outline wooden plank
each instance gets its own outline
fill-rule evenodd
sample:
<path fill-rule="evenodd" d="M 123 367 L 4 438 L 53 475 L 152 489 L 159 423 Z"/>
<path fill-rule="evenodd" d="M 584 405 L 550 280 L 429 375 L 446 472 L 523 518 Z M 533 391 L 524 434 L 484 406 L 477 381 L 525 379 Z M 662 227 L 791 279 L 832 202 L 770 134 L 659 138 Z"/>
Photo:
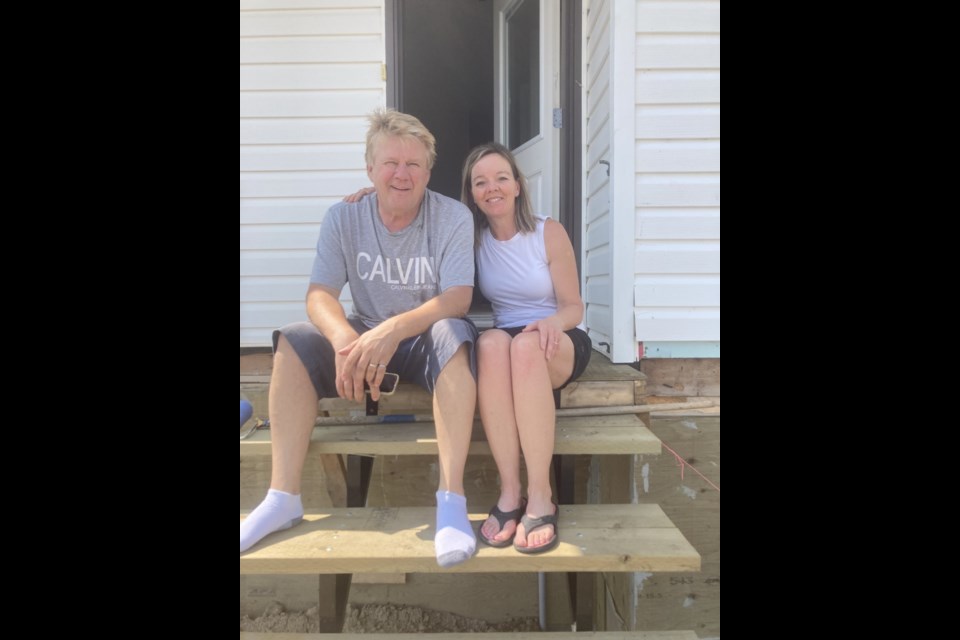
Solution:
<path fill-rule="evenodd" d="M 592 358 L 586 369 L 580 377 L 577 382 L 592 381 L 608 381 L 613 382 L 623 380 L 646 380 L 646 374 L 633 368 L 629 365 L 621 364 L 613 364 L 608 360 Z M 256 373 L 269 374 L 273 367 L 271 362 L 258 359 L 256 363 Z M 407 389 L 411 392 L 420 391 L 426 396 L 427 392 L 414 385 L 401 382 L 397 396 Z M 246 363 L 246 366 L 241 369 L 243 373 L 254 373 L 249 370 L 250 364 Z M 272 359 L 268 354 L 260 354 L 259 358 L 265 356 Z M 241 365 L 243 366 L 245 362 L 241 357 Z M 251 356 L 243 356 L 248 359 Z M 270 382 L 268 378 L 265 382 Z"/>
<path fill-rule="evenodd" d="M 629 405 L 633 404 L 634 398 L 634 381 L 591 381 L 581 379 L 570 384 L 561 394 L 561 407 L 566 408 L 596 407 L 600 406 Z M 603 358 L 590 358 L 594 360 Z"/>
<path fill-rule="evenodd" d="M 339 507 L 344 507 L 348 506 L 348 491 L 347 472 L 344 460 L 340 455 L 321 455 L 320 460 L 327 482 L 327 492 L 332 504 Z"/>
<path fill-rule="evenodd" d="M 593 358 L 584 373 L 578 381 L 600 381 L 641 380 L 645 379 L 645 374 L 629 365 L 613 364 L 608 360 Z"/>
<path fill-rule="evenodd" d="M 399 573 L 434 573 L 623 572 L 699 571 L 701 561 L 700 556 L 657 505 L 561 505 L 560 546 L 549 554 L 526 556 L 511 548 L 497 549 L 482 546 L 473 559 L 451 570 L 442 570 L 436 563 L 434 544 L 436 508 L 417 507 L 398 509 L 332 509 L 328 513 L 306 515 L 304 523 L 288 531 L 274 534 L 240 557 L 240 573 L 244 575 L 264 575 L 343 574 L 381 572 L 386 569 Z M 476 525 L 487 519 L 485 514 L 471 514 L 471 521 Z"/>
<path fill-rule="evenodd" d="M 714 406 L 694 409 L 664 410 L 659 410 L 655 407 L 653 408 L 652 417 L 658 419 L 665 419 L 695 417 L 719 417 L 721 414 L 721 400 L 720 396 L 714 397 L 703 396 L 696 399 L 712 402 Z M 668 397 L 658 396 L 656 397 L 647 397 L 648 403 L 656 405 L 665 405 L 675 403 L 679 399 L 676 397 Z"/>
<path fill-rule="evenodd" d="M 574 638 L 586 640 L 697 640 L 697 635 L 691 631 L 665 631 L 661 632 L 595 632 L 570 634 L 570 632 L 520 632 L 484 633 L 484 637 L 493 640 L 570 640 Z M 368 640 L 369 634 L 317 634 L 240 632 L 240 640 Z M 430 638 L 438 640 L 476 640 L 476 633 L 429 633 Z M 424 634 L 396 634 L 392 633 L 387 635 L 392 640 L 421 640 Z"/>
<path fill-rule="evenodd" d="M 374 573 L 368 574 L 354 574 L 352 582 L 353 585 L 403 585 L 407 583 L 408 574 Z"/>
<path fill-rule="evenodd" d="M 350 426 L 327 426 L 314 428 L 310 449 L 310 454 L 394 455 L 436 455 L 438 451 L 434 424 L 430 422 Z M 555 454 L 623 455 L 632 454 L 660 455 L 660 443 L 635 415 L 558 418 L 557 423 Z M 262 430 L 240 443 L 240 458 L 252 456 L 269 456 L 271 452 L 270 430 Z M 470 449 L 470 455 L 491 455 L 481 424 L 476 422 Z"/>
<path fill-rule="evenodd" d="M 648 388 L 651 395 L 672 397 L 681 396 L 689 397 L 712 396 L 720 396 L 720 382 L 721 370 L 720 359 L 647 359 L 642 361 L 641 368 L 648 376 Z"/>
<path fill-rule="evenodd" d="M 240 355 L 240 382 L 242 386 L 245 383 L 269 383 L 272 370 L 273 357 L 271 353 L 258 353 L 254 354 Z M 260 379 L 255 379 L 249 378 L 245 380 L 245 376 L 260 376 Z"/>
<path fill-rule="evenodd" d="M 697 640 L 697 635 L 691 631 L 633 632 L 592 632 L 571 634 L 570 632 L 541 632 L 520 632 L 486 633 L 482 636 L 491 640 L 583 640 Z M 241 632 L 239 640 L 369 640 L 369 634 L 318 634 Z M 429 633 L 430 640 L 477 640 L 477 633 Z M 391 634 L 386 635 L 391 640 L 422 640 L 423 634 Z"/>

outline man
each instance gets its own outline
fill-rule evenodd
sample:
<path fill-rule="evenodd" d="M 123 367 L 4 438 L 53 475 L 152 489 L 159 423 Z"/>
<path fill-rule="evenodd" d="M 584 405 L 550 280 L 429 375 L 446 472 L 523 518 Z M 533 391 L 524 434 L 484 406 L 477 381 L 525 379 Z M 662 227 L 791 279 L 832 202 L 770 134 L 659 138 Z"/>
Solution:
<path fill-rule="evenodd" d="M 337 396 L 358 402 L 364 401 L 364 382 L 368 382 L 373 400 L 379 399 L 379 385 L 387 370 L 417 383 L 432 393 L 439 451 L 440 479 L 435 546 L 438 563 L 445 568 L 467 561 L 475 553 L 476 539 L 467 516 L 463 477 L 470 442 L 476 398 L 475 326 L 463 318 L 471 305 L 474 272 L 472 215 L 461 203 L 426 190 L 436 158 L 435 138 L 417 118 L 391 110 L 379 110 L 370 117 L 365 164 L 377 195 L 354 204 L 333 205 L 323 223 L 307 297 L 308 322 L 289 325 L 274 333 L 274 370 L 270 391 L 270 416 L 273 450 L 272 487 L 265 501 L 240 525 L 241 554 L 270 533 L 290 528 L 302 520 L 301 477 L 320 398 Z M 344 284 L 350 284 L 354 311 L 349 319 L 338 299 Z"/>

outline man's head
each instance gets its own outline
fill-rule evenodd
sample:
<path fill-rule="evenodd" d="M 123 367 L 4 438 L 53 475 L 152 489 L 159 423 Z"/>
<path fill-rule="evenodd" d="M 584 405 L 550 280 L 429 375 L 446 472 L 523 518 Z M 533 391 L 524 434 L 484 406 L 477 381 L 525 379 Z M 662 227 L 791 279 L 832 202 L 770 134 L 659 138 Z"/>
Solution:
<path fill-rule="evenodd" d="M 370 126 L 367 136 L 366 160 L 368 175 L 376 188 L 381 207 L 390 213 L 405 213 L 420 207 L 436 158 L 436 139 L 417 118 L 391 109 L 376 110 L 370 117 Z"/>

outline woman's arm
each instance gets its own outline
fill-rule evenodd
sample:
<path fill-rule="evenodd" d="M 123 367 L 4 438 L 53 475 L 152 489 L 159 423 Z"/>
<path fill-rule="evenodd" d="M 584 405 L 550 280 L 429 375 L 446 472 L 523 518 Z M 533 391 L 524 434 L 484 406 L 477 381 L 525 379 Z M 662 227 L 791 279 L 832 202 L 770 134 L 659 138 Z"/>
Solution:
<path fill-rule="evenodd" d="M 573 247 L 564 227 L 553 220 L 548 220 L 545 226 L 545 243 L 550 272 L 557 300 L 558 308 L 554 315 L 531 324 L 524 331 L 541 331 L 541 348 L 545 349 L 547 360 L 551 359 L 556 350 L 561 334 L 578 326 L 583 321 L 584 307 L 580 293 L 580 284 Z"/>

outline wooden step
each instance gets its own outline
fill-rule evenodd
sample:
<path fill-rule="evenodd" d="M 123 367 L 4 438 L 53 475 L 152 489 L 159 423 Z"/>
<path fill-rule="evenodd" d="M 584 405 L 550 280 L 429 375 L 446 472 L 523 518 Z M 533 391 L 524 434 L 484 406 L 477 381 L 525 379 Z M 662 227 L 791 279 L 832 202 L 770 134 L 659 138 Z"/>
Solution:
<path fill-rule="evenodd" d="M 434 422 L 347 426 L 327 426 L 315 428 L 312 437 L 310 454 L 394 455 L 437 455 L 438 451 Z M 660 455 L 661 443 L 635 415 L 558 418 L 555 453 L 559 455 L 583 454 L 598 455 L 628 455 L 637 454 Z M 271 454 L 270 430 L 262 430 L 240 443 L 240 457 Z M 490 455 L 490 448 L 479 420 L 475 425 L 470 455 Z"/>
<path fill-rule="evenodd" d="M 613 365 L 601 354 L 593 354 L 591 361 L 582 376 L 561 391 L 561 408 L 643 404 L 646 394 L 646 375 L 627 365 Z M 432 398 L 428 393 L 416 385 L 402 381 L 395 395 L 382 398 L 380 405 L 380 413 L 430 413 L 432 409 Z M 271 378 L 270 373 L 271 359 L 258 356 L 263 362 L 257 367 L 244 369 L 242 356 L 240 377 L 241 391 L 246 392 L 253 402 L 257 416 L 265 418 L 268 412 L 266 390 Z M 348 413 L 358 409 L 359 405 L 337 398 L 320 400 L 319 409 L 336 414 Z"/>
<path fill-rule="evenodd" d="M 240 573 L 248 575 L 294 575 L 373 573 L 440 573 L 599 572 L 694 572 L 700 570 L 701 557 L 657 505 L 574 505 L 560 507 L 560 546 L 545 555 L 523 555 L 511 548 L 495 549 L 480 544 L 478 553 L 473 559 L 451 570 L 443 570 L 436 563 L 434 550 L 435 508 L 418 507 L 400 508 L 332 509 L 324 513 L 305 516 L 305 522 L 290 530 L 269 536 L 250 551 L 240 556 Z M 487 518 L 486 514 L 472 514 L 471 519 L 475 526 Z"/>
<path fill-rule="evenodd" d="M 635 632 L 586 632 L 582 633 L 564 632 L 526 632 L 484 633 L 483 638 L 491 640 L 697 640 L 697 635 L 691 631 L 637 631 Z M 240 632 L 240 640 L 369 640 L 369 634 L 317 634 Z M 429 633 L 430 640 L 477 640 L 477 633 Z M 376 634 L 389 640 L 422 640 L 423 634 L 388 634 Z"/>

